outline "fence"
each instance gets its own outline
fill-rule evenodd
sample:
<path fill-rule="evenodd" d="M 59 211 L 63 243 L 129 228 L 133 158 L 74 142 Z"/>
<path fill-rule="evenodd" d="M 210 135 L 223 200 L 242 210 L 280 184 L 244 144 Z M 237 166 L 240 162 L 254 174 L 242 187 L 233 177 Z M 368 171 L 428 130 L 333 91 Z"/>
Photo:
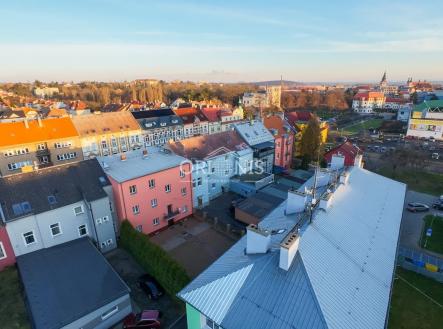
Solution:
<path fill-rule="evenodd" d="M 436 257 L 414 250 L 402 247 L 399 247 L 398 258 L 398 264 L 404 268 L 426 276 L 434 279 L 438 281 L 443 283 L 443 259 Z"/>

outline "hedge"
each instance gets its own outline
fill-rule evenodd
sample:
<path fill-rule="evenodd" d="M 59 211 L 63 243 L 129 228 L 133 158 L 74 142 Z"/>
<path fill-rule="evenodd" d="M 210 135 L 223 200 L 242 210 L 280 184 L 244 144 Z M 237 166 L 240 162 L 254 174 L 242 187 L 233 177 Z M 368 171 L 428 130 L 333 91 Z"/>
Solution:
<path fill-rule="evenodd" d="M 151 275 L 155 278 L 170 295 L 174 296 L 190 282 L 190 279 L 183 267 L 179 264 L 160 247 L 150 241 L 149 237 L 135 230 L 128 221 L 124 221 L 121 226 L 120 237 L 120 245 L 131 254 L 140 265 Z"/>

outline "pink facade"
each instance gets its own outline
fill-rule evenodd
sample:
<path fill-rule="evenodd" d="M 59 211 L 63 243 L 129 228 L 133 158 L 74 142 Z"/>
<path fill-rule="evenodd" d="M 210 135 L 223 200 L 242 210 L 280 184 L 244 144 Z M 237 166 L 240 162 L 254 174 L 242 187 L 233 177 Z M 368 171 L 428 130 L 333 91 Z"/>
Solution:
<path fill-rule="evenodd" d="M 293 134 L 283 134 L 285 135 L 275 136 L 275 148 L 274 165 L 282 168 L 289 169 L 291 165 L 292 161 L 293 154 L 294 136 Z"/>
<path fill-rule="evenodd" d="M 133 226 L 133 227 L 146 234 L 151 234 L 177 222 L 192 214 L 192 181 L 190 163 L 160 171 L 147 175 L 129 180 L 120 183 L 109 176 L 112 185 L 118 217 L 120 221 L 127 219 Z"/>
<path fill-rule="evenodd" d="M 1 225 L 0 228 L 0 249 L 1 247 L 0 254 L 0 270 L 1 272 L 4 268 L 12 265 L 15 264 L 15 255 L 11 244 L 5 227 Z"/>

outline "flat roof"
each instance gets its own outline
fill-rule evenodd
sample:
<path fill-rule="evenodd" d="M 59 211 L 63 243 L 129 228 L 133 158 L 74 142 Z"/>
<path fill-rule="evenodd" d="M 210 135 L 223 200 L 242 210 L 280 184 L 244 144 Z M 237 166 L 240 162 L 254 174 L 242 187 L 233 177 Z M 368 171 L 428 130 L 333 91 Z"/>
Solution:
<path fill-rule="evenodd" d="M 33 326 L 38 329 L 56 329 L 61 328 L 111 302 L 130 293 L 129 288 L 88 238 L 81 238 L 49 248 L 43 249 L 17 257 L 17 263 L 25 291 L 29 312 L 32 318 Z"/>
<path fill-rule="evenodd" d="M 141 177 L 178 166 L 183 163 L 189 161 L 185 158 L 175 154 L 171 151 L 167 149 L 158 147 L 147 147 L 147 156 L 143 156 L 143 149 L 137 150 L 124 153 L 126 160 L 122 162 L 120 154 L 109 156 L 96 157 L 106 173 L 119 183 Z"/>

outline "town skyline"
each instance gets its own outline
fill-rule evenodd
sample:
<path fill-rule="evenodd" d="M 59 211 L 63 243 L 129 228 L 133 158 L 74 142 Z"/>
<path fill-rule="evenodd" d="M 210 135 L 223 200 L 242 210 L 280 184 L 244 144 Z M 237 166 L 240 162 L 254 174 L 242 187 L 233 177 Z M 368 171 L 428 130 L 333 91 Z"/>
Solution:
<path fill-rule="evenodd" d="M 62 3 L 46 0 L 37 4 L 30 1 L 5 4 L 0 11 L 3 18 L 0 26 L 5 33 L 0 36 L 0 44 L 5 51 L 0 54 L 0 60 L 5 63 L 0 80 L 10 82 L 42 80 L 47 81 L 121 81 L 138 79 L 147 76 L 168 81 L 173 80 L 223 82 L 263 81 L 276 79 L 282 75 L 288 80 L 312 82 L 377 82 L 381 73 L 387 69 L 390 81 L 402 81 L 411 76 L 418 80 L 439 81 L 443 74 L 443 68 L 438 64 L 443 52 L 443 26 L 438 16 L 443 4 L 427 1 L 415 4 L 394 1 L 387 3 L 379 2 L 367 4 L 344 1 L 339 6 L 322 1 L 298 5 L 283 0 L 272 4 L 258 4 L 248 1 L 237 4 L 231 1 L 206 3 L 195 1 L 190 3 L 146 1 L 142 3 L 98 0 Z"/>

